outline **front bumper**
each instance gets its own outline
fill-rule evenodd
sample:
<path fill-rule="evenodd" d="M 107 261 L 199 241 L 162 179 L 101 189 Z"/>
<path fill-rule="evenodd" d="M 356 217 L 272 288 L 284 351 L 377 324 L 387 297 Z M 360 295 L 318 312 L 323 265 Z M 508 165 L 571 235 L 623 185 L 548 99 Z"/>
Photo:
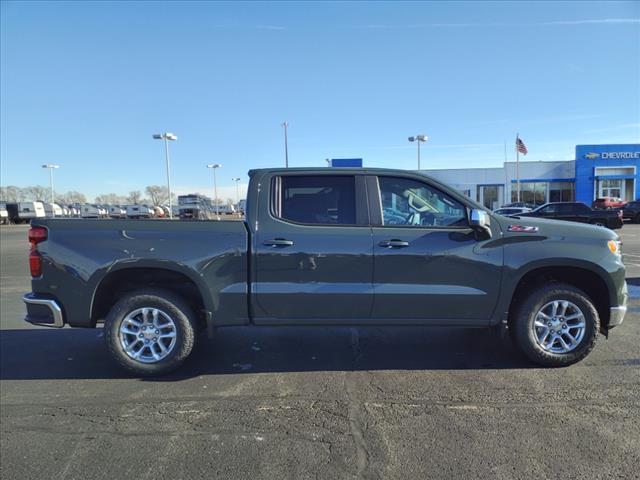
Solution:
<path fill-rule="evenodd" d="M 611 328 L 619 325 L 623 323 L 627 310 L 627 305 L 621 306 L 610 307 L 610 317 L 608 327 Z"/>
<path fill-rule="evenodd" d="M 64 326 L 65 322 L 62 310 L 56 301 L 52 299 L 37 297 L 33 292 L 22 296 L 27 308 L 27 314 L 24 320 L 35 325 L 60 328 Z"/>

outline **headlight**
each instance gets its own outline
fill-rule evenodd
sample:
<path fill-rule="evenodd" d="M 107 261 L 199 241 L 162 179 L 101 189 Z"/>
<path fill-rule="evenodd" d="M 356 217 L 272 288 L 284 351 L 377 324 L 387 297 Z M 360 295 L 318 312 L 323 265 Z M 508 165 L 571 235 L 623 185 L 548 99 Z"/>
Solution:
<path fill-rule="evenodd" d="M 609 249 L 612 253 L 617 255 L 621 255 L 621 244 L 623 244 L 619 241 L 613 240 L 609 240 L 607 243 Z"/>

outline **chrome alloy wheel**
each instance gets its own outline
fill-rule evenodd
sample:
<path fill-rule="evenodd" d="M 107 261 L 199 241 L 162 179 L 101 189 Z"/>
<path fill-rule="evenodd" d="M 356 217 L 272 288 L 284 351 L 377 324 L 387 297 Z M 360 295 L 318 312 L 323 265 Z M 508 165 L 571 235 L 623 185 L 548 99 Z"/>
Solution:
<path fill-rule="evenodd" d="M 580 309 L 573 303 L 563 300 L 555 300 L 543 306 L 537 313 L 533 325 L 534 332 L 538 345 L 548 352 L 559 354 L 570 352 L 579 346 L 584 336 L 586 327 L 586 323 L 584 315 Z"/>
<path fill-rule="evenodd" d="M 119 339 L 124 351 L 130 358 L 143 363 L 156 363 L 169 355 L 175 346 L 177 332 L 176 325 L 169 315 L 157 308 L 149 307 L 137 309 L 131 312 L 122 320 L 119 330 Z"/>

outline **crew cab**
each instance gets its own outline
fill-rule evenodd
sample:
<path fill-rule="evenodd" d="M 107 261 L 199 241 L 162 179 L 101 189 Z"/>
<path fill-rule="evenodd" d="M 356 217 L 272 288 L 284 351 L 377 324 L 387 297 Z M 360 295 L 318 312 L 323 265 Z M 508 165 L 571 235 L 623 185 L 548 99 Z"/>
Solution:
<path fill-rule="evenodd" d="M 520 349 L 533 361 L 543 366 L 564 366 L 581 360 L 593 349 L 599 332 L 606 334 L 622 322 L 626 311 L 627 291 L 618 235 L 605 228 L 529 217 L 511 218 L 496 215 L 452 188 L 422 174 L 392 169 L 264 169 L 251 171 L 245 221 L 60 220 L 52 219 L 34 220 L 29 234 L 32 292 L 26 295 L 27 321 L 37 325 L 93 328 L 103 322 L 107 349 L 118 364 L 137 375 L 162 375 L 178 367 L 188 356 L 200 331 L 208 330 L 211 336 L 221 326 L 328 325 L 418 325 L 440 327 L 507 328 Z"/>
<path fill-rule="evenodd" d="M 543 205 L 529 212 L 522 213 L 518 216 L 529 216 L 585 223 L 615 229 L 622 228 L 623 224 L 622 214 L 620 211 L 600 210 L 593 210 L 585 204 L 580 202 L 552 202 Z"/>

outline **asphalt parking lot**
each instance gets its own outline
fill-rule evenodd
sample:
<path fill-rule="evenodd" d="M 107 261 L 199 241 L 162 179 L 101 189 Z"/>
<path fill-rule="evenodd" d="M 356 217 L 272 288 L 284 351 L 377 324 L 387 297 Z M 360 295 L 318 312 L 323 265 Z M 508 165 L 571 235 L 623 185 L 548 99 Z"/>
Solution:
<path fill-rule="evenodd" d="M 26 227 L 0 227 L 1 271 L 0 326 L 0 478 L 294 478 L 493 478 L 638 478 L 640 447 L 640 225 L 628 225 L 621 231 L 632 298 L 626 322 L 606 339 L 601 336 L 594 352 L 582 363 L 563 369 L 539 369 L 514 350 L 509 341 L 486 332 L 465 329 L 381 328 L 337 328 L 223 329 L 214 340 L 205 340 L 180 372 L 168 378 L 142 380 L 129 377 L 112 365 L 103 346 L 101 330 L 47 329 L 24 324 L 21 295 L 30 289 L 27 262 Z"/>

